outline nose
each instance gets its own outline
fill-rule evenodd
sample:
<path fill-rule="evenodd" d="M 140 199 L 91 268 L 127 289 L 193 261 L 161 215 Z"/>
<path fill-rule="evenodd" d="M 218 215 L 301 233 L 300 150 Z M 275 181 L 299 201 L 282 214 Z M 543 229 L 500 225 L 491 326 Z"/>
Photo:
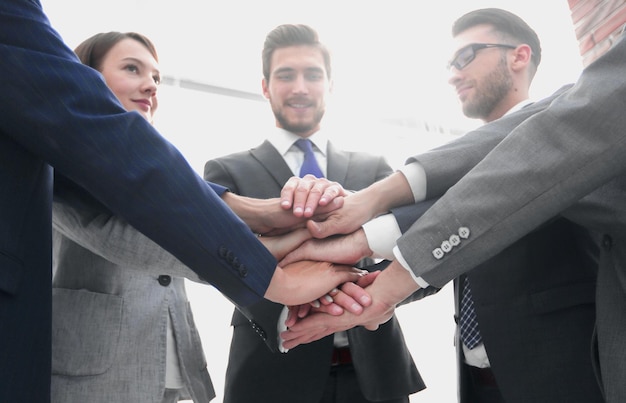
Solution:
<path fill-rule="evenodd" d="M 143 91 L 152 95 L 152 96 L 156 95 L 157 90 L 158 86 L 153 77 L 149 75 L 149 77 L 144 78 L 142 88 Z"/>
<path fill-rule="evenodd" d="M 303 74 L 299 74 L 294 81 L 293 90 L 294 93 L 302 94 L 303 93 L 308 93 L 308 90 L 307 81 Z"/>
<path fill-rule="evenodd" d="M 462 80 L 461 75 L 462 74 L 460 70 L 459 70 L 455 68 L 457 67 L 451 66 L 449 70 L 449 74 L 448 83 L 453 86 L 456 86 Z"/>

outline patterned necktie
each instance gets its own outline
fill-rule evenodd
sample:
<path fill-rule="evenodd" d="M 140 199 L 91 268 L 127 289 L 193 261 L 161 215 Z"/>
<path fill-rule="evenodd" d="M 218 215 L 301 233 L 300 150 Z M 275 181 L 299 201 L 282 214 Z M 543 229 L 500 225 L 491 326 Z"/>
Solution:
<path fill-rule="evenodd" d="M 324 176 L 318 164 L 312 149 L 312 142 L 308 139 L 298 139 L 295 143 L 296 146 L 301 149 L 304 153 L 304 161 L 301 167 L 299 175 L 300 177 L 304 177 L 307 174 L 311 174 L 318 178 L 323 178 Z"/>
<path fill-rule="evenodd" d="M 481 338 L 476 315 L 469 285 L 469 280 L 467 276 L 464 276 L 464 280 L 462 284 L 460 315 L 460 327 L 461 339 L 466 346 L 470 349 L 474 348 L 481 342 Z"/>

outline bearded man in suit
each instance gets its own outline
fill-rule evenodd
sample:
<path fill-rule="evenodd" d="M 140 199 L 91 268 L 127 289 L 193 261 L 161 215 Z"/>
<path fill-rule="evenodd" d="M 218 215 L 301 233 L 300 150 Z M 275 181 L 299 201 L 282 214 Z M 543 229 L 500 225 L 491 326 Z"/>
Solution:
<path fill-rule="evenodd" d="M 276 121 L 276 130 L 264 143 L 252 149 L 208 161 L 205 166 L 205 179 L 226 186 L 234 193 L 255 198 L 277 197 L 289 177 L 312 173 L 317 177 L 324 176 L 350 190 L 361 189 L 393 172 L 383 158 L 364 153 L 342 151 L 328 141 L 327 133 L 321 130 L 321 121 L 325 111 L 325 98 L 331 87 L 330 55 L 325 46 L 319 42 L 317 33 L 308 26 L 286 24 L 275 28 L 266 38 L 263 53 L 263 94 L 270 102 Z M 400 325 L 395 317 L 374 333 L 361 328 L 339 333 L 283 354 L 270 350 L 258 332 L 270 339 L 277 337 L 277 328 L 257 329 L 236 309 L 232 321 L 234 328 L 226 377 L 224 403 L 235 403 L 255 401 L 280 403 L 359 402 L 408 402 L 408 395 L 425 388 L 404 341 Z M 268 303 L 254 314 L 258 317 L 275 317 L 277 325 L 283 309 L 282 305 Z M 309 163 L 310 154 L 304 153 L 295 142 L 304 139 L 312 145 L 317 171 L 304 172 Z"/>

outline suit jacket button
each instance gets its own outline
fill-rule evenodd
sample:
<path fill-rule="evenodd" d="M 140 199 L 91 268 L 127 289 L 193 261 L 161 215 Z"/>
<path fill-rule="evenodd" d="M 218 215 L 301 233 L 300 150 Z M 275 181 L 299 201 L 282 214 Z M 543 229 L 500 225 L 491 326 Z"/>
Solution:
<path fill-rule="evenodd" d="M 171 277 L 168 275 L 161 275 L 158 277 L 158 281 L 160 285 L 165 287 L 169 285 L 171 282 Z"/>
<path fill-rule="evenodd" d="M 469 228 L 465 227 L 460 227 L 458 230 L 458 234 L 460 238 L 465 239 L 469 238 L 470 232 Z"/>
<path fill-rule="evenodd" d="M 450 236 L 449 241 L 452 246 L 457 246 L 461 243 L 459 235 L 454 234 Z"/>
<path fill-rule="evenodd" d="M 450 252 L 452 249 L 452 245 L 449 241 L 445 240 L 447 241 L 443 241 L 441 245 L 441 250 L 446 253 Z"/>
<path fill-rule="evenodd" d="M 443 250 L 440 248 L 435 248 L 432 252 L 433 256 L 438 260 L 443 258 L 444 254 Z"/>

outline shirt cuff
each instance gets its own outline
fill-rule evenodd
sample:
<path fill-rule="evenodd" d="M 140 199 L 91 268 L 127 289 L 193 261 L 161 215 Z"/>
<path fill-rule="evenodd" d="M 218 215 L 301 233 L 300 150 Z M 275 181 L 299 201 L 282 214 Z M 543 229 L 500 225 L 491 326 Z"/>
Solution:
<path fill-rule="evenodd" d="M 409 272 L 414 281 L 422 288 L 426 288 L 429 287 L 429 283 L 427 282 L 421 277 L 416 276 L 406 261 L 403 257 L 398 247 L 396 245 L 393 249 L 393 253 L 397 262 L 405 269 Z"/>
<path fill-rule="evenodd" d="M 389 260 L 394 260 L 393 250 L 397 240 L 402 234 L 395 218 L 392 214 L 385 214 L 365 223 L 362 227 L 364 231 L 369 248 L 373 251 L 373 258 L 381 258 Z"/>
<path fill-rule="evenodd" d="M 287 353 L 290 349 L 286 349 L 283 345 L 283 339 L 279 336 L 282 332 L 287 330 L 285 323 L 287 319 L 289 310 L 287 306 L 284 306 L 279 317 L 277 325 L 278 334 L 277 339 L 279 351 L 282 353 Z"/>
<path fill-rule="evenodd" d="M 417 162 L 413 162 L 400 167 L 399 171 L 403 173 L 407 180 L 413 194 L 414 200 L 416 203 L 422 201 L 426 199 L 426 187 L 427 183 L 426 174 L 422 166 Z"/>

